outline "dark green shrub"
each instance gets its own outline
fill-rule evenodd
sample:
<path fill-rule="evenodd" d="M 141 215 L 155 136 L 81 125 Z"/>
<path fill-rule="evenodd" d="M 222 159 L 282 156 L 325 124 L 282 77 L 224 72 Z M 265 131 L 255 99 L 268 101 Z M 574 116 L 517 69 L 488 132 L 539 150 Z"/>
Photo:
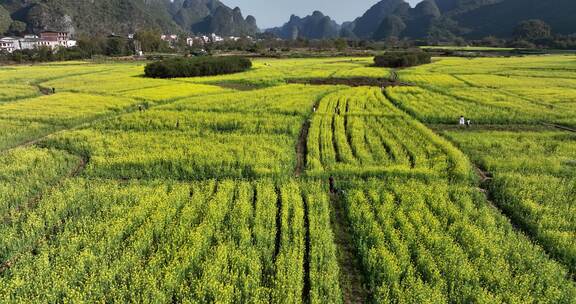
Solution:
<path fill-rule="evenodd" d="M 145 68 L 145 76 L 155 78 L 195 77 L 198 76 L 210 76 L 235 73 L 245 71 L 252 67 L 251 61 L 247 58 L 232 56 L 227 57 L 200 57 L 186 58 L 182 57 L 166 59 L 148 64 Z"/>
<path fill-rule="evenodd" d="M 375 66 L 380 67 L 388 67 L 393 68 L 408 67 L 431 63 L 431 56 L 429 53 L 418 51 L 405 51 L 403 52 L 389 52 L 379 55 L 374 58 Z"/>

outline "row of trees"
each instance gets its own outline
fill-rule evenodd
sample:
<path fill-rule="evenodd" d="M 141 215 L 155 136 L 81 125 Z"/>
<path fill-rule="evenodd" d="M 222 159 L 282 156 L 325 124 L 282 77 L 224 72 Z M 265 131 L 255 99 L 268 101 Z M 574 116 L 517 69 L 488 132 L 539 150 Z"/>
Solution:
<path fill-rule="evenodd" d="M 78 47 L 88 56 L 100 55 L 113 56 L 125 56 L 135 54 L 136 50 L 139 49 L 146 53 L 155 52 L 171 52 L 172 50 L 167 42 L 161 39 L 161 32 L 152 30 L 140 31 L 135 33 L 133 40 L 123 36 L 110 35 L 106 37 L 102 36 L 91 37 L 89 36 L 83 36 L 78 39 Z"/>
<path fill-rule="evenodd" d="M 542 20 L 533 19 L 521 22 L 515 27 L 511 38 L 500 38 L 492 36 L 488 36 L 483 39 L 475 41 L 466 41 L 460 38 L 458 45 L 470 45 L 470 44 L 479 46 L 500 47 L 525 48 L 534 49 L 538 48 L 543 49 L 560 49 L 565 50 L 576 49 L 576 34 L 567 35 L 555 34 L 550 26 Z"/>
<path fill-rule="evenodd" d="M 522 22 L 515 28 L 512 41 L 508 41 L 508 45 L 517 47 L 532 48 L 542 48 L 565 49 L 576 49 L 576 35 L 558 35 L 553 33 L 552 28 L 542 20 L 534 19 L 532 20 L 527 20 Z"/>
<path fill-rule="evenodd" d="M 32 50 L 17 50 L 12 53 L 4 52 L 0 53 L 0 62 L 14 63 L 35 62 L 61 61 L 72 60 L 78 60 L 86 58 L 79 48 L 75 47 L 75 48 L 60 49 L 57 51 L 52 49 L 48 47 L 42 47 Z"/>

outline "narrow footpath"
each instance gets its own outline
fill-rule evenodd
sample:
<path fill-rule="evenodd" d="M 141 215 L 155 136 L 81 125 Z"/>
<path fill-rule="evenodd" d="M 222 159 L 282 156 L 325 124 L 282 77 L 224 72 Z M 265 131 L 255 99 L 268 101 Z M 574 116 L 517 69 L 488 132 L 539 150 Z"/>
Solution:
<path fill-rule="evenodd" d="M 334 232 L 334 240 L 337 247 L 337 257 L 340 269 L 340 285 L 345 303 L 367 303 L 369 294 L 364 281 L 361 264 L 358 258 L 351 228 L 346 216 L 346 212 L 343 201 L 339 194 L 331 194 L 330 210 L 332 231 Z"/>

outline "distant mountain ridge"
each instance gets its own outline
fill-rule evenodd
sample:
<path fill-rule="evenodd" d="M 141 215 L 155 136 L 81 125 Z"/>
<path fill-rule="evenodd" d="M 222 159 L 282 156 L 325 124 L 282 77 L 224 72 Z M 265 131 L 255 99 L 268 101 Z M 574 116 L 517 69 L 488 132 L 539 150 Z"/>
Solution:
<path fill-rule="evenodd" d="M 510 39 L 517 24 L 528 19 L 540 19 L 549 24 L 555 34 L 576 34 L 576 0 L 424 0 L 412 8 L 406 0 L 381 0 L 370 8 L 361 16 L 350 22 L 340 25 L 318 10 L 306 17 L 291 16 L 288 22 L 282 26 L 267 30 L 284 39 L 304 38 L 309 39 L 328 39 L 340 37 L 382 40 L 392 38 L 404 38 L 449 41 L 459 37 L 477 39 L 492 36 Z M 218 0 L 0 0 L 0 34 L 23 31 L 36 33 L 43 30 L 62 30 L 74 33 L 127 33 L 142 29 L 156 28 L 166 32 L 214 33 L 226 36 L 236 36 L 253 35 L 259 32 L 255 18 L 251 16 L 243 17 L 240 8 L 231 8 Z"/>
<path fill-rule="evenodd" d="M 355 20 L 348 26 L 352 27 L 352 32 L 357 36 L 361 38 L 372 38 L 379 26 L 385 18 L 393 14 L 398 11 L 410 9 L 410 5 L 406 2 L 402 0 L 383 0 L 374 5 L 370 8 L 360 17 Z"/>
<path fill-rule="evenodd" d="M 511 37 L 515 26 L 522 21 L 530 19 L 540 19 L 551 25 L 554 32 L 564 34 L 576 33 L 576 1 L 572 0 L 426 0 L 419 3 L 413 8 L 404 0 L 382 0 L 367 10 L 365 14 L 346 26 L 347 32 L 364 39 L 384 39 L 392 37 L 420 39 L 424 38 L 441 40 L 456 37 L 475 38 L 482 38 L 491 35 L 506 38 Z"/>
<path fill-rule="evenodd" d="M 553 32 L 561 34 L 569 34 L 576 33 L 576 0 L 423 0 L 414 7 L 404 0 L 382 0 L 370 8 L 361 16 L 352 21 L 339 25 L 327 16 L 319 12 L 303 18 L 298 17 L 293 15 L 287 23 L 282 26 L 267 30 L 281 38 L 288 39 L 302 38 L 313 39 L 323 39 L 340 37 L 382 40 L 392 38 L 424 39 L 442 41 L 450 41 L 460 37 L 472 39 L 478 39 L 490 36 L 505 38 L 510 38 L 513 34 L 514 29 L 520 22 L 531 19 L 541 19 L 552 27 Z"/>
<path fill-rule="evenodd" d="M 37 32 L 48 29 L 53 30 L 63 30 L 75 33 L 129 33 L 144 28 L 156 28 L 166 32 L 174 32 L 181 31 L 197 33 L 215 33 L 228 36 L 253 35 L 259 31 L 254 16 L 243 17 L 240 8 L 231 8 L 216 0 L 67 0 L 0 0 L 0 30 L 5 31 L 3 24 L 17 20 L 25 23 L 29 32 Z M 2 13 L 2 8 L 9 13 L 10 21 Z"/>
<path fill-rule="evenodd" d="M 549 24 L 552 28 L 553 32 L 561 34 L 571 34 L 576 33 L 576 1 L 572 0 L 507 0 L 499 1 L 493 5 L 485 6 L 459 15 L 454 18 L 465 27 L 471 29 L 470 35 L 477 37 L 492 35 L 505 37 L 510 35 L 511 31 L 519 22 L 530 19 L 540 19 Z"/>
<path fill-rule="evenodd" d="M 321 11 L 315 11 L 311 15 L 301 18 L 295 15 L 292 15 L 287 23 L 282 26 L 266 30 L 266 32 L 270 32 L 273 33 L 279 37 L 285 39 L 295 39 L 299 38 L 314 39 L 327 39 L 340 37 L 340 26 L 328 16 L 325 16 Z"/>

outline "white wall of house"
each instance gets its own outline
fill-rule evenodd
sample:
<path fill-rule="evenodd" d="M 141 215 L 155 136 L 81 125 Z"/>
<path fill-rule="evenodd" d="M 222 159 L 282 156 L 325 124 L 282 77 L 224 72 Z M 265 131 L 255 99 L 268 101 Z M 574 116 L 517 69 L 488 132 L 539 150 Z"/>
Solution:
<path fill-rule="evenodd" d="M 0 49 L 7 52 L 11 53 L 16 50 L 20 49 L 19 43 L 18 42 L 18 38 L 12 37 L 5 37 L 0 39 Z"/>

